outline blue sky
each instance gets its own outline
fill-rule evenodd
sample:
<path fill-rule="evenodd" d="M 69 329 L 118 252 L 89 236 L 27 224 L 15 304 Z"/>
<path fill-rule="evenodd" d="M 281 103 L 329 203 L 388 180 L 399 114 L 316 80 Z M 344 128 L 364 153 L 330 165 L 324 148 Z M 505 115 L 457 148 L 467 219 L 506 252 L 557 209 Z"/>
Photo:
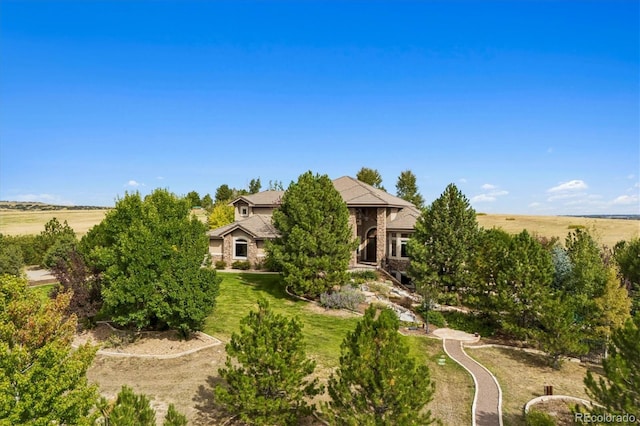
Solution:
<path fill-rule="evenodd" d="M 379 170 L 390 193 L 401 171 L 412 169 L 427 203 L 438 197 L 449 182 L 457 184 L 478 211 L 519 214 L 563 214 L 640 213 L 640 13 L 638 1 L 352 1 L 259 1 L 138 1 L 2 1 L 0 8 L 0 200 L 33 200 L 65 204 L 111 205 L 128 190 L 146 193 L 161 186 L 183 195 L 192 190 L 213 194 L 221 183 L 244 188 L 252 178 L 289 182 L 308 169 L 335 177 L 355 174 L 363 165 Z"/>

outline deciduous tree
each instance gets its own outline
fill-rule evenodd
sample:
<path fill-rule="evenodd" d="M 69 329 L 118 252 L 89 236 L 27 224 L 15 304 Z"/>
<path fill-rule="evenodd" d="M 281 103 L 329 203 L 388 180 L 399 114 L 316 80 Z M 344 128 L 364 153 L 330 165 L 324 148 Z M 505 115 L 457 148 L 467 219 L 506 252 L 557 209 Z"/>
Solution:
<path fill-rule="evenodd" d="M 249 184 L 249 192 L 250 194 L 254 194 L 260 192 L 262 186 L 260 178 L 258 176 L 257 180 L 256 178 L 252 179 L 251 180 Z"/>
<path fill-rule="evenodd" d="M 92 267 L 101 272 L 102 282 L 103 310 L 117 324 L 142 328 L 171 328 L 179 330 L 186 336 L 192 331 L 201 329 L 205 318 L 213 309 L 220 281 L 214 270 L 201 267 L 208 254 L 208 240 L 205 233 L 206 227 L 195 217 L 190 215 L 189 203 L 165 190 L 158 189 L 143 199 L 138 193 L 125 195 L 106 216 L 103 222 L 89 231 L 81 245 L 88 255 Z"/>
<path fill-rule="evenodd" d="M 411 170 L 401 171 L 396 184 L 397 196 L 412 203 L 419 208 L 423 208 L 424 200 L 421 194 L 419 193 L 416 181 L 416 177 Z"/>
<path fill-rule="evenodd" d="M 352 252 L 356 246 L 348 219 L 349 215 L 347 206 L 327 175 L 314 175 L 309 171 L 299 177 L 298 181 L 291 184 L 283 196 L 281 204 L 273 213 L 272 219 L 274 227 L 279 231 L 280 236 L 266 245 L 268 256 L 282 271 L 284 281 L 289 288 L 297 294 L 315 297 L 337 285 L 345 284 L 347 277 L 346 272 Z"/>
<path fill-rule="evenodd" d="M 0 275 L 5 274 L 16 276 L 21 276 L 23 272 L 24 262 L 22 251 L 19 245 L 15 242 L 14 242 L 0 234 Z"/>
<path fill-rule="evenodd" d="M 621 328 L 630 317 L 631 302 L 626 288 L 622 287 L 618 276 L 617 269 L 613 266 L 609 266 L 607 280 L 602 295 L 595 299 L 595 306 L 598 312 L 598 316 L 595 321 L 595 331 L 605 342 L 609 341 L 612 332 L 617 329 Z"/>
<path fill-rule="evenodd" d="M 409 354 L 408 346 L 398 332 L 399 321 L 395 313 L 389 309 L 382 310 L 376 320 L 376 309 L 371 305 L 354 331 L 348 333 L 342 344 L 340 363 L 336 372 L 329 377 L 328 389 L 331 400 L 325 408 L 331 424 L 347 425 L 426 425 L 435 421 L 425 408 L 434 395 L 434 385 L 430 379 L 430 372 L 426 366 L 417 364 Z"/>
<path fill-rule="evenodd" d="M 365 167 L 362 167 L 356 175 L 356 178 L 361 181 L 375 187 L 386 191 L 382 184 L 382 178 L 378 170 Z"/>
<path fill-rule="evenodd" d="M 16 425 L 31 424 L 38 425 L 61 424 L 90 424 L 89 414 L 97 399 L 97 387 L 88 384 L 86 373 L 94 358 L 96 349 L 87 344 L 75 349 L 71 347 L 76 328 L 76 319 L 74 315 L 68 316 L 66 312 L 70 294 L 59 294 L 57 298 L 44 303 L 33 293 L 27 290 L 26 280 L 4 274 L 0 279 L 0 424 Z"/>
<path fill-rule="evenodd" d="M 219 203 L 214 206 L 208 218 L 208 224 L 210 229 L 215 229 L 228 224 L 234 222 L 234 207 L 223 203 Z"/>
<path fill-rule="evenodd" d="M 301 325 L 297 319 L 289 319 L 272 311 L 265 300 L 258 300 L 258 312 L 252 312 L 242 320 L 240 333 L 234 333 L 226 347 L 227 357 L 224 368 L 219 370 L 219 374 L 226 382 L 226 386 L 219 385 L 214 388 L 215 402 L 231 414 L 238 415 L 244 423 L 255 425 L 294 425 L 300 417 L 310 414 L 314 407 L 308 404 L 307 400 L 322 392 L 317 380 L 309 377 L 315 369 L 315 362 L 306 357 Z"/>
<path fill-rule="evenodd" d="M 435 292 L 429 296 L 434 297 L 442 291 L 452 291 L 460 287 L 464 287 L 469 279 L 469 269 L 471 257 L 477 242 L 478 234 L 478 228 L 475 211 L 471 207 L 468 200 L 458 189 L 454 184 L 450 184 L 439 198 L 434 201 L 431 205 L 424 209 L 415 226 L 415 232 L 408 243 L 408 253 L 411 260 L 409 273 L 416 283 L 418 289 L 424 293 L 424 289 L 431 289 Z"/>

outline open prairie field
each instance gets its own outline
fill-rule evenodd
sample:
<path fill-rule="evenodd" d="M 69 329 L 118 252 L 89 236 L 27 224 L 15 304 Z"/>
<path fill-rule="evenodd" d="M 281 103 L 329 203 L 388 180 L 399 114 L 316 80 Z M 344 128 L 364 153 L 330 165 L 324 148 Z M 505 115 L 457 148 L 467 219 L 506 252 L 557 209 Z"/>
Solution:
<path fill-rule="evenodd" d="M 559 237 L 562 244 L 566 236 L 573 228 L 582 226 L 588 229 L 595 238 L 602 244 L 612 247 L 620 240 L 627 240 L 640 236 L 640 220 L 609 219 L 554 216 L 512 215 L 498 214 L 477 215 L 478 224 L 487 229 L 500 228 L 509 233 L 518 233 L 525 229 L 532 233 L 547 237 Z"/>
<path fill-rule="evenodd" d="M 23 211 L 11 209 L 0 209 L 0 233 L 7 235 L 39 234 L 44 229 L 44 225 L 55 216 L 61 223 L 66 220 L 79 237 L 84 235 L 92 227 L 102 221 L 108 211 L 107 209 L 85 210 L 39 210 Z"/>

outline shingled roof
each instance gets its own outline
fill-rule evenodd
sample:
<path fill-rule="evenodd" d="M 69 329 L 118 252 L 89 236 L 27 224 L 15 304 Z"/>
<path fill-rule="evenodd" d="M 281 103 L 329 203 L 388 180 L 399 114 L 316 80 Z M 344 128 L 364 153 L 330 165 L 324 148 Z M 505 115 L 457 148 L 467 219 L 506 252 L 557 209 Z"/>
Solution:
<path fill-rule="evenodd" d="M 207 233 L 210 237 L 218 238 L 222 238 L 227 234 L 239 228 L 256 239 L 273 239 L 279 235 L 277 231 L 271 223 L 271 215 L 254 215 L 240 221 L 237 221 L 219 228 L 212 230 Z"/>
<path fill-rule="evenodd" d="M 344 176 L 333 180 L 334 186 L 338 191 L 346 203 L 349 207 L 370 206 L 381 206 L 405 208 L 406 207 L 414 207 L 412 203 L 398 197 L 392 195 L 380 189 L 374 187 L 349 176 Z"/>
<path fill-rule="evenodd" d="M 232 201 L 229 205 L 234 205 L 237 201 L 242 200 L 246 202 L 251 206 L 264 206 L 268 207 L 280 204 L 280 201 L 284 193 L 284 191 L 267 190 L 253 194 L 243 195 L 239 197 Z"/>
<path fill-rule="evenodd" d="M 398 212 L 395 218 L 387 223 L 387 230 L 406 230 L 410 231 L 414 229 L 415 224 L 421 213 L 417 208 L 412 206 L 410 207 L 404 208 Z"/>

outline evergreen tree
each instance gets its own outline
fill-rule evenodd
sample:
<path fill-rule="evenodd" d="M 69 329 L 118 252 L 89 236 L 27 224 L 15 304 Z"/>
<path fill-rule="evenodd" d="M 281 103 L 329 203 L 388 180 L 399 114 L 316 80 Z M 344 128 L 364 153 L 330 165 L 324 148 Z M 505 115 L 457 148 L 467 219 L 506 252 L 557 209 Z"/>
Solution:
<path fill-rule="evenodd" d="M 284 191 L 284 187 L 282 181 L 277 180 L 273 181 L 270 180 L 269 183 L 268 190 L 273 191 Z"/>
<path fill-rule="evenodd" d="M 97 348 L 85 344 L 74 350 L 71 345 L 78 324 L 74 315 L 68 316 L 66 310 L 70 298 L 70 294 L 61 294 L 55 299 L 43 303 L 36 294 L 28 290 L 26 280 L 4 274 L 0 278 L 0 425 L 90 424 L 89 413 L 97 400 L 97 387 L 88 384 L 86 373 L 94 358 Z"/>
<path fill-rule="evenodd" d="M 234 195 L 234 191 L 226 184 L 221 184 L 217 189 L 215 195 L 215 204 L 222 203 L 227 203 L 231 201 Z"/>
<path fill-rule="evenodd" d="M 260 192 L 262 186 L 260 178 L 255 179 L 251 179 L 251 180 L 249 184 L 249 192 L 250 194 L 254 194 Z"/>
<path fill-rule="evenodd" d="M 584 335 L 579 324 L 575 320 L 574 305 L 559 294 L 548 297 L 544 300 L 540 306 L 539 317 L 540 329 L 532 333 L 537 337 L 541 349 L 549 355 L 553 369 L 559 369 L 561 364 L 561 357 L 564 356 L 584 354 L 588 349 L 582 342 Z"/>
<path fill-rule="evenodd" d="M 408 347 L 402 336 L 397 332 L 399 321 L 395 313 L 389 309 L 382 310 L 376 320 L 376 309 L 371 305 L 354 331 L 348 333 L 342 344 L 340 363 L 337 371 L 329 377 L 328 389 L 331 400 L 325 408 L 331 424 L 346 425 L 426 425 L 434 422 L 430 411 L 425 411 L 425 407 L 433 397 L 434 385 L 430 379 L 430 372 L 425 365 L 416 365 L 415 360 L 410 356 Z"/>
<path fill-rule="evenodd" d="M 554 271 L 553 288 L 559 290 L 566 290 L 568 287 L 568 283 L 572 276 L 573 267 L 569 256 L 564 248 L 559 245 L 555 245 L 551 250 L 552 260 L 554 267 Z"/>
<path fill-rule="evenodd" d="M 129 387 L 125 385 L 121 389 L 114 401 L 110 402 L 105 398 L 101 398 L 97 406 L 99 417 L 97 423 L 106 426 L 156 426 L 156 413 L 151 406 L 149 398 L 143 394 L 137 394 Z M 177 411 L 174 404 L 170 404 L 163 425 L 166 426 L 187 426 L 187 420 L 185 416 Z"/>
<path fill-rule="evenodd" d="M 201 329 L 205 318 L 213 309 L 220 279 L 214 270 L 201 267 L 208 253 L 208 240 L 205 226 L 196 218 L 191 216 L 188 202 L 166 191 L 157 189 L 143 200 L 138 193 L 128 194 L 116 203 L 116 207 L 107 214 L 104 220 L 84 237 L 81 245 L 92 267 L 101 273 L 102 281 L 103 310 L 117 324 L 139 328 L 172 328 L 178 330 L 186 337 L 192 331 Z"/>
<path fill-rule="evenodd" d="M 210 194 L 207 193 L 207 194 L 203 196 L 201 202 L 201 206 L 208 211 L 213 207 L 214 203 L 212 198 Z"/>
<path fill-rule="evenodd" d="M 199 195 L 197 191 L 190 191 L 185 197 L 189 204 L 189 207 L 192 208 L 197 207 L 201 207 L 202 203 Z"/>
<path fill-rule="evenodd" d="M 23 254 L 19 244 L 0 234 L 0 275 L 7 274 L 15 276 L 21 276 L 23 272 L 24 262 Z"/>
<path fill-rule="evenodd" d="M 497 274 L 496 298 L 501 315 L 504 328 L 521 337 L 526 337 L 536 324 L 536 319 L 546 298 L 550 295 L 554 271 L 550 253 L 544 249 L 540 243 L 525 230 L 512 239 L 508 252 Z"/>
<path fill-rule="evenodd" d="M 602 364 L 604 371 L 604 376 L 596 380 L 589 370 L 585 379 L 587 394 L 596 402 L 605 408 L 594 406 L 592 414 L 600 414 L 605 413 L 621 415 L 627 414 L 635 416 L 636 419 L 640 419 L 640 315 L 636 314 L 633 320 L 628 320 L 623 328 L 616 330 L 612 335 L 611 343 L 609 347 L 609 356 L 603 359 Z"/>
<path fill-rule="evenodd" d="M 616 261 L 619 267 L 621 274 L 632 300 L 632 308 L 634 312 L 640 312 L 640 238 L 635 238 L 630 241 L 622 241 L 616 244 L 614 255 Z"/>
<path fill-rule="evenodd" d="M 309 405 L 305 400 L 320 393 L 322 388 L 318 386 L 318 380 L 309 378 L 315 368 L 315 362 L 306 357 L 301 324 L 297 319 L 289 319 L 270 310 L 265 300 L 258 300 L 258 312 L 252 312 L 241 321 L 242 326 L 239 334 L 234 333 L 226 347 L 227 357 L 224 368 L 219 370 L 219 374 L 226 382 L 226 386 L 217 385 L 214 390 L 215 401 L 230 413 L 238 415 L 243 422 L 253 425 L 294 425 L 300 417 L 310 414 L 314 407 Z"/>
<path fill-rule="evenodd" d="M 386 189 L 382 185 L 382 178 L 378 170 L 365 167 L 362 167 L 355 176 L 360 181 L 368 184 L 376 188 L 386 191 Z"/>
<path fill-rule="evenodd" d="M 352 252 L 356 246 L 351 228 L 347 206 L 327 175 L 314 175 L 309 171 L 299 177 L 298 181 L 291 184 L 283 196 L 280 206 L 273 212 L 272 221 L 280 236 L 266 245 L 266 249 L 271 262 L 278 266 L 282 271 L 285 284 L 297 294 L 315 297 L 337 285 L 341 285 L 347 281 L 347 269 Z"/>
<path fill-rule="evenodd" d="M 416 283 L 417 288 L 426 296 L 434 298 L 443 291 L 451 291 L 468 284 L 471 256 L 475 248 L 479 232 L 475 212 L 471 207 L 468 200 L 458 189 L 454 184 L 449 184 L 443 194 L 422 212 L 415 225 L 415 231 L 407 246 L 410 262 L 409 273 Z"/>
<path fill-rule="evenodd" d="M 410 169 L 402 172 L 401 173 L 396 184 L 397 196 L 405 200 L 410 202 L 419 208 L 423 208 L 424 200 L 418 190 L 416 182 L 416 177 Z"/>

